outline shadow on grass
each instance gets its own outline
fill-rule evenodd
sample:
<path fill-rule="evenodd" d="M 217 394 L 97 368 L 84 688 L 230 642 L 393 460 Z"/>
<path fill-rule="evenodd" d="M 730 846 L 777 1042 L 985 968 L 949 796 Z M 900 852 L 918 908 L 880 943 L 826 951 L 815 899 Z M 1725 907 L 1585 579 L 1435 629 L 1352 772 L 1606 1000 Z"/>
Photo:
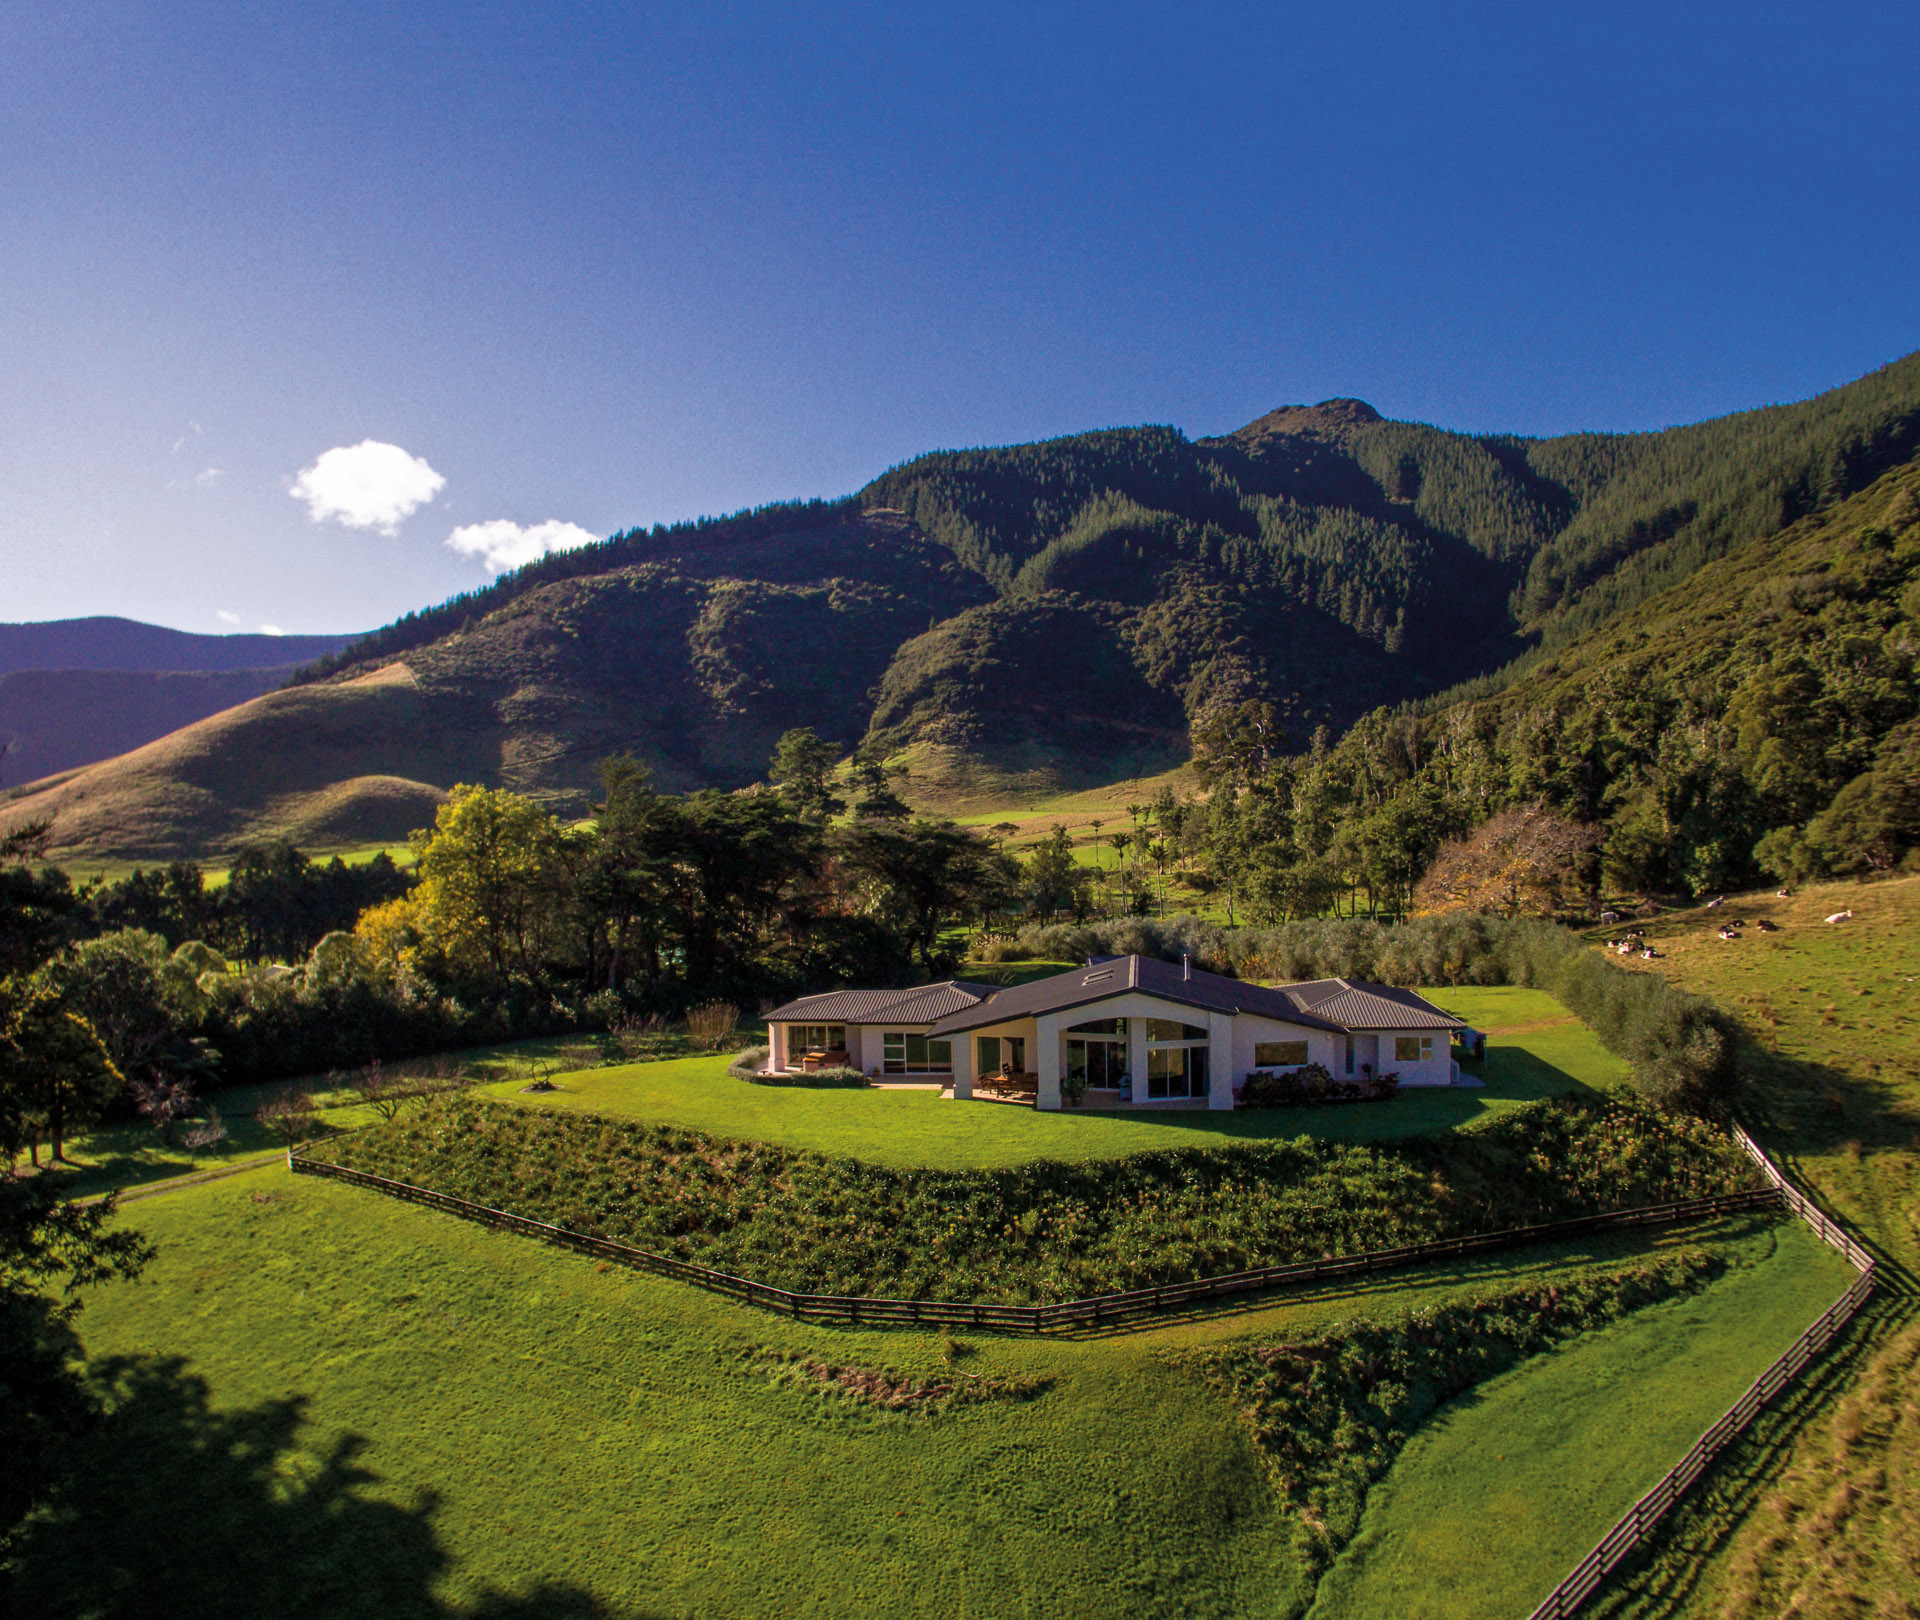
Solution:
<path fill-rule="evenodd" d="M 380 1478 L 361 1461 L 366 1441 L 345 1433 L 323 1457 L 300 1449 L 304 1398 L 269 1400 L 237 1411 L 214 1410 L 205 1384 L 178 1359 L 124 1358 L 95 1364 L 110 1416 L 74 1450 L 65 1484 L 16 1541 L 7 1565 L 9 1612 L 106 1620 L 193 1615 L 198 1620 L 239 1620 L 243 1617 L 417 1616 L 427 1620 L 593 1620 L 607 1611 L 579 1588 L 543 1584 L 523 1593 L 488 1592 L 472 1605 L 449 1605 L 432 1590 L 450 1564 L 432 1523 L 439 1499 L 428 1493 L 407 1506 L 373 1494 Z"/>

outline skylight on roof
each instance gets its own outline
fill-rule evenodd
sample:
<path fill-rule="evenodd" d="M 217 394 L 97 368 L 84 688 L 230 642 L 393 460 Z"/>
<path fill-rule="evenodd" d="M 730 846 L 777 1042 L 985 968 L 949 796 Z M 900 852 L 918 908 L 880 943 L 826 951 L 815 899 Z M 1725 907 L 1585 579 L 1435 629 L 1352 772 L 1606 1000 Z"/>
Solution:
<path fill-rule="evenodd" d="M 1082 979 L 1083 987 L 1113 979 L 1113 973 L 1111 969 L 1089 974 Z"/>

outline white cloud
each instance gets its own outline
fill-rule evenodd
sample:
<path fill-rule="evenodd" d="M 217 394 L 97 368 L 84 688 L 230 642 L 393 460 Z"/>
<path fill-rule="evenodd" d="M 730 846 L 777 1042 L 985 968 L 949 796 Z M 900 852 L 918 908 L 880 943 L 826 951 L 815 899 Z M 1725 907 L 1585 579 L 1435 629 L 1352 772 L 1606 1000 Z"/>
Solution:
<path fill-rule="evenodd" d="M 208 467 L 195 476 L 193 482 L 202 489 L 210 489 L 214 487 L 223 475 L 223 470 L 215 467 Z"/>
<path fill-rule="evenodd" d="M 216 610 L 216 617 L 221 621 L 228 624 L 238 624 L 240 619 L 238 614 L 225 610 Z"/>
<path fill-rule="evenodd" d="M 268 623 L 262 623 L 259 627 L 260 633 L 276 637 L 282 636 L 286 633 L 281 627 Z"/>
<path fill-rule="evenodd" d="M 524 527 L 509 520 L 501 519 L 455 528 L 445 543 L 461 555 L 481 560 L 489 573 L 496 574 L 526 564 L 552 552 L 569 550 L 598 542 L 600 538 L 571 523 L 552 520 Z"/>
<path fill-rule="evenodd" d="M 307 503 L 314 522 L 332 518 L 350 528 L 375 530 L 393 536 L 402 520 L 434 498 L 445 486 L 445 480 L 424 459 L 413 456 L 398 446 L 369 439 L 353 446 L 331 448 L 298 475 L 291 494 Z"/>

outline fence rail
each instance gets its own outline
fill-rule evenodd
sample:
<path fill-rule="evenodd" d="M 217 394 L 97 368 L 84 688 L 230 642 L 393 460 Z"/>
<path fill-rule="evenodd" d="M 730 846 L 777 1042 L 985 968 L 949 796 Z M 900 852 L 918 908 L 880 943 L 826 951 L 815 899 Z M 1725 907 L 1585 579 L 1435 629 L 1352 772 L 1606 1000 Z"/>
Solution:
<path fill-rule="evenodd" d="M 1766 1177 L 1782 1203 L 1849 1262 L 1858 1274 L 1850 1287 L 1754 1383 L 1695 1443 L 1683 1458 L 1614 1525 L 1587 1556 L 1533 1612 L 1530 1620 L 1565 1620 L 1582 1606 L 1613 1568 L 1648 1539 L 1651 1532 L 1718 1455 L 1777 1394 L 1794 1382 L 1871 1296 L 1877 1277 L 1872 1256 L 1800 1191 L 1743 1129 L 1735 1127 L 1736 1140 Z"/>
<path fill-rule="evenodd" d="M 794 1292 L 708 1268 L 671 1256 L 592 1236 L 438 1192 L 288 1151 L 289 1168 L 295 1173 L 329 1177 L 701 1287 L 798 1318 L 853 1323 L 959 1326 L 1038 1334 L 1076 1326 L 1102 1325 L 1233 1295 L 1622 1230 L 1669 1225 L 1780 1205 L 1783 1192 L 1774 1186 L 1325 1259 L 1266 1267 L 1141 1289 L 1037 1305 L 909 1300 Z"/>

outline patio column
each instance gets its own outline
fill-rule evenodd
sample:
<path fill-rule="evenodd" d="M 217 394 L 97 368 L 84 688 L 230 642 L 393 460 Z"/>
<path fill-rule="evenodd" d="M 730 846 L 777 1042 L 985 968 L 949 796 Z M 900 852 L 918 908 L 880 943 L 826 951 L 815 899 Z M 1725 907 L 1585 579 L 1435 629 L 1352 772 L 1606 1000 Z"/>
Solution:
<path fill-rule="evenodd" d="M 955 1100 L 968 1100 L 972 1099 L 975 1074 L 976 1037 L 970 1030 L 951 1037 L 952 1055 L 952 1095 Z"/>
<path fill-rule="evenodd" d="M 1032 1059 L 1037 1080 L 1036 1106 L 1040 1109 L 1058 1110 L 1062 1107 L 1061 1086 L 1061 1017 L 1057 1014 L 1047 1014 L 1036 1018 L 1035 1048 Z"/>
<path fill-rule="evenodd" d="M 784 1057 L 786 1046 L 786 1024 L 770 1024 L 768 1026 L 768 1055 L 766 1067 L 769 1072 L 781 1072 L 785 1069 Z"/>
<path fill-rule="evenodd" d="M 1135 1013 L 1127 1018 L 1126 1060 L 1128 1072 L 1132 1078 L 1131 1104 L 1138 1107 L 1146 1101 L 1148 1092 L 1147 1083 L 1148 1062 L 1147 1047 L 1147 1020 Z"/>
<path fill-rule="evenodd" d="M 1209 1110 L 1231 1110 L 1234 1106 L 1233 1089 L 1234 1020 L 1231 1014 L 1209 1011 Z"/>

